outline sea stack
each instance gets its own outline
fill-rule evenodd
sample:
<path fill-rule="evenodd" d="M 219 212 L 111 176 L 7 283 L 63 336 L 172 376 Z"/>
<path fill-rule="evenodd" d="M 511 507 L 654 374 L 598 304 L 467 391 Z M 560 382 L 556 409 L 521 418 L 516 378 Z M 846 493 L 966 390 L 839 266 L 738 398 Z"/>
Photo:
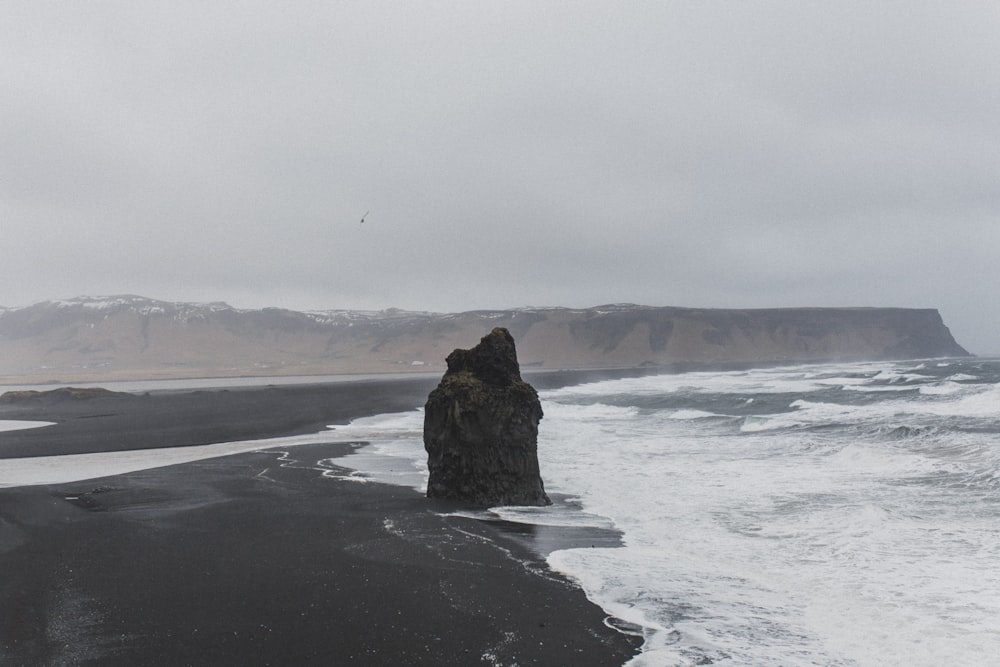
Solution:
<path fill-rule="evenodd" d="M 543 414 L 536 390 L 521 379 L 514 341 L 507 329 L 497 327 L 482 339 L 473 349 L 457 349 L 447 356 L 447 370 L 438 386 L 430 393 L 425 408 L 424 443 L 428 456 L 428 497 L 452 499 L 482 506 L 505 505 L 547 505 L 552 503 L 544 491 L 537 458 L 537 432 Z"/>

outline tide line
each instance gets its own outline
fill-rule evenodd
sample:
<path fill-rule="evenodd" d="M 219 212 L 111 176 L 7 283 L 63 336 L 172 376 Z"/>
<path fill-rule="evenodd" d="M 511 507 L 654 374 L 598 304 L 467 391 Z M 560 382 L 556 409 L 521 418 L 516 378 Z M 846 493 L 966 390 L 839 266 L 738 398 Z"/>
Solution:
<path fill-rule="evenodd" d="M 237 441 L 193 446 L 35 457 L 4 459 L 0 462 L 0 487 L 8 487 L 59 484 L 111 476 L 240 453 L 307 444 L 319 444 L 330 441 L 330 430 L 314 434 L 267 439 Z"/>

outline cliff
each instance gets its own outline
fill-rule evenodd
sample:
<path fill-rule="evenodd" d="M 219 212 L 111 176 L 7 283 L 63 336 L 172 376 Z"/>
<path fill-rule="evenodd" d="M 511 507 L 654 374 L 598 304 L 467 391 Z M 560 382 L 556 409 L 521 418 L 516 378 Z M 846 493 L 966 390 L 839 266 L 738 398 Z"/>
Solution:
<path fill-rule="evenodd" d="M 373 312 L 342 311 L 298 312 L 282 309 L 240 310 L 221 303 L 203 304 L 174 303 L 124 296 L 98 299 L 84 298 L 0 310 L 0 375 L 11 381 L 81 381 L 87 379 L 396 372 L 419 370 L 441 372 L 447 354 L 495 327 L 505 327 L 517 340 L 522 368 L 589 368 L 698 364 L 761 364 L 967 356 L 967 352 L 955 342 L 936 309 L 816 308 L 743 310 L 652 307 L 623 304 L 584 309 L 538 308 L 441 314 L 392 310 Z"/>

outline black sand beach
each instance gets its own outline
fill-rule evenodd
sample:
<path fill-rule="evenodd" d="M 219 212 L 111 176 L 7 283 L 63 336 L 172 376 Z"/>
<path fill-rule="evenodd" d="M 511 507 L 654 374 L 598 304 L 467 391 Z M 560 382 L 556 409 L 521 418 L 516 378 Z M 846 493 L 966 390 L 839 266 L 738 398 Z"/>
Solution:
<path fill-rule="evenodd" d="M 455 507 L 432 502 L 410 489 L 371 483 L 359 484 L 322 476 L 315 462 L 349 453 L 354 445 L 332 441 L 327 444 L 304 445 L 282 452 L 255 452 L 55 486 L 0 488 L 0 665 L 620 665 L 637 652 L 639 642 L 604 626 L 605 615 L 580 590 L 553 572 L 526 546 L 497 527 L 471 519 L 440 516 Z M 410 409 L 421 404 L 436 380 L 426 378 L 105 397 L 91 400 L 29 401 L 0 406 L 0 419 L 42 419 L 60 423 L 41 429 L 0 433 L 0 458 L 189 445 L 311 432 L 364 415 Z M 583 374 L 531 378 L 540 387 L 586 379 Z"/>

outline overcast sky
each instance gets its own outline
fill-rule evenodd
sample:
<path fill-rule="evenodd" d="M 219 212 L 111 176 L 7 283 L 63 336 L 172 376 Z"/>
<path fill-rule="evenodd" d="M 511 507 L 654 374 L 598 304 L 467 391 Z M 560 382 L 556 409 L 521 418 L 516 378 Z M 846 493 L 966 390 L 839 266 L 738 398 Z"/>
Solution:
<path fill-rule="evenodd" d="M 1000 352 L 1000 5 L 994 2 L 523 2 L 47 2 L 10 0 L 0 10 L 0 305 L 20 306 L 47 299 L 130 293 L 168 300 L 225 301 L 239 307 L 415 309 L 445 311 L 526 306 L 589 306 L 613 302 L 702 307 L 883 306 L 938 308 L 958 341 L 976 353 Z"/>

